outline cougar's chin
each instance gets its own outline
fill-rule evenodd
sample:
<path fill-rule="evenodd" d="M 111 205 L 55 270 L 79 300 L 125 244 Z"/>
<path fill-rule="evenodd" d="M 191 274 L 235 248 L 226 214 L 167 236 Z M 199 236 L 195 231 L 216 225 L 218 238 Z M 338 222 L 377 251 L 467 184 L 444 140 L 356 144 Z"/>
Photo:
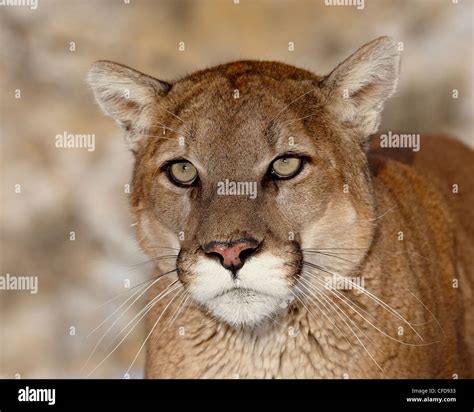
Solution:
<path fill-rule="evenodd" d="M 205 257 L 198 259 L 191 269 L 193 274 L 189 286 L 189 290 L 194 300 L 199 303 L 214 316 L 225 323 L 235 326 L 255 326 L 286 310 L 288 303 L 292 300 L 293 296 L 291 289 L 291 280 L 294 275 L 291 266 L 285 263 L 286 261 L 272 253 L 266 252 L 249 259 L 235 276 L 216 261 Z"/>
<path fill-rule="evenodd" d="M 256 326 L 266 320 L 268 320 L 279 313 L 285 311 L 288 305 L 289 298 L 287 299 L 266 295 L 252 290 L 240 288 L 234 288 L 206 302 L 205 306 L 214 316 L 232 326 Z"/>

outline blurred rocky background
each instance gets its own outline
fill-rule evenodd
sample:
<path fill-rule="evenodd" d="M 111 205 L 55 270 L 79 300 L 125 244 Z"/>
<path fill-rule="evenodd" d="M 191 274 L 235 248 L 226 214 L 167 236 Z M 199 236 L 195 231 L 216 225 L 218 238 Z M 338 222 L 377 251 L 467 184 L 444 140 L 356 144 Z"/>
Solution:
<path fill-rule="evenodd" d="M 172 80 L 197 69 L 241 58 L 279 60 L 324 74 L 363 43 L 381 35 L 389 35 L 404 43 L 401 80 L 398 93 L 386 106 L 382 128 L 411 132 L 446 131 L 472 145 L 472 96 L 473 63 L 472 2 L 468 0 L 365 0 L 363 10 L 353 6 L 326 6 L 324 0 L 267 0 L 156 0 L 38 0 L 37 10 L 26 6 L 0 6 L 1 158 L 1 275 L 38 276 L 39 288 L 37 295 L 24 291 L 0 291 L 0 377 L 82 377 L 81 368 L 104 329 L 87 338 L 88 333 L 116 310 L 128 295 L 127 282 L 133 285 L 147 278 L 151 269 L 136 247 L 124 187 L 128 182 L 133 161 L 112 120 L 101 115 L 84 80 L 90 64 L 99 58 L 118 61 L 165 80 Z M 139 325 L 125 342 L 93 373 L 95 377 L 122 377 L 144 338 L 143 331 Z M 96 135 L 96 150 L 55 148 L 55 136 L 64 132 L 76 134 L 89 133 Z M 90 361 L 89 368 L 97 365 L 108 352 L 106 338 L 105 345 Z M 143 376 L 140 361 L 132 372 L 132 377 Z M 179 42 L 185 42 L 185 51 L 178 50 Z M 105 305 L 109 299 L 124 292 L 119 298 Z M 129 314 L 116 324 L 123 326 Z M 458 98 L 453 100 L 453 89 L 458 90 Z M 140 309 L 138 305 L 129 312 L 133 315 Z"/>

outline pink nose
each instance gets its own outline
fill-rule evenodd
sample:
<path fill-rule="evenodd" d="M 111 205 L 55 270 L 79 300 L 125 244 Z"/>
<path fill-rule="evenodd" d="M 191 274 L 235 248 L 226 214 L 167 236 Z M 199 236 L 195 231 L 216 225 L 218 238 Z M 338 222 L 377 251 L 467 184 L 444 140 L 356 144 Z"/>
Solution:
<path fill-rule="evenodd" d="M 252 239 L 245 239 L 229 243 L 224 243 L 215 241 L 208 244 L 204 249 L 205 253 L 209 255 L 217 255 L 220 259 L 222 264 L 225 268 L 235 272 L 243 266 L 245 261 L 257 248 L 258 242 Z"/>

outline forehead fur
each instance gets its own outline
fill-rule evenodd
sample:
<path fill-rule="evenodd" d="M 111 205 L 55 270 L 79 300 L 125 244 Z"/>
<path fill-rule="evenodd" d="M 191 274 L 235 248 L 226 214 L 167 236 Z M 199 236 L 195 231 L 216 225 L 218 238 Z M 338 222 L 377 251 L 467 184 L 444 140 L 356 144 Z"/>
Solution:
<path fill-rule="evenodd" d="M 319 78 L 310 72 L 281 63 L 261 61 L 240 61 L 203 70 L 190 75 L 175 83 L 167 97 L 160 102 L 152 116 L 158 120 L 158 124 L 165 124 L 173 130 L 168 135 L 174 139 L 149 139 L 145 149 L 149 155 L 154 147 L 153 153 L 169 158 L 182 156 L 198 162 L 203 161 L 208 168 L 213 163 L 218 163 L 221 170 L 225 165 L 222 160 L 234 160 L 229 166 L 235 170 L 235 160 L 239 160 L 240 167 L 244 164 L 253 165 L 260 161 L 268 161 L 281 145 L 281 150 L 288 150 L 287 138 L 291 135 L 295 135 L 295 140 L 301 145 L 308 132 L 303 121 L 292 121 L 309 114 L 315 114 L 320 95 L 317 86 Z M 180 133 L 186 138 L 186 144 L 181 147 L 177 145 L 175 139 Z M 239 94 L 237 99 L 234 94 L 237 89 Z M 180 119 L 173 116 L 168 112 L 176 114 Z M 298 100 L 287 107 L 294 99 Z"/>
<path fill-rule="evenodd" d="M 303 69 L 298 68 L 283 63 L 270 61 L 260 61 L 244 60 L 220 65 L 196 72 L 182 79 L 197 82 L 218 76 L 225 77 L 232 84 L 237 84 L 239 80 L 246 76 L 258 76 L 270 78 L 281 81 L 286 79 L 299 81 L 306 80 L 318 80 L 318 77 L 312 73 Z"/>
<path fill-rule="evenodd" d="M 209 119 L 212 114 L 224 114 L 227 122 L 246 120 L 250 118 L 258 119 L 260 113 L 265 112 L 265 119 L 269 121 L 278 116 L 281 109 L 283 119 L 291 112 L 297 112 L 308 107 L 308 99 L 314 99 L 318 92 L 318 88 L 321 78 L 305 70 L 281 63 L 264 61 L 238 61 L 199 71 L 180 80 L 174 84 L 169 94 L 168 102 L 179 112 L 192 109 L 196 111 L 201 110 Z M 239 113 L 252 114 L 244 119 L 235 118 Z M 294 98 L 298 98 L 288 109 L 283 112 L 284 107 L 290 103 Z"/>

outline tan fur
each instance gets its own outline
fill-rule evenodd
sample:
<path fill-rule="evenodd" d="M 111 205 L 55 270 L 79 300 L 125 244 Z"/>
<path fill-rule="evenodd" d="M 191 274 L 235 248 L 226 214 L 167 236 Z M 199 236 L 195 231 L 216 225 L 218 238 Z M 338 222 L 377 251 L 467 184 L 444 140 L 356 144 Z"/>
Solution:
<path fill-rule="evenodd" d="M 193 74 L 170 85 L 117 64 L 100 62 L 91 69 L 90 80 L 100 105 L 122 125 L 136 157 L 131 202 L 137 221 L 137 237 L 144 251 L 152 258 L 169 254 L 172 247 L 180 251 L 177 261 L 157 260 L 155 276 L 178 267 L 178 271 L 162 277 L 150 290 L 150 300 L 178 279 L 178 289 L 159 301 L 148 314 L 146 377 L 215 378 L 344 378 L 396 377 L 401 378 L 470 377 L 474 340 L 472 304 L 474 219 L 473 210 L 472 150 L 446 137 L 423 137 L 420 152 L 380 149 L 377 135 L 367 156 L 368 136 L 376 131 L 384 101 L 394 92 L 398 76 L 399 59 L 395 42 L 383 37 L 363 47 L 324 78 L 281 63 L 245 61 L 222 65 Z M 289 288 L 299 297 L 258 325 L 230 325 L 221 321 L 189 298 L 182 312 L 176 303 L 184 301 L 197 279 L 193 265 L 203 257 L 202 245 L 214 240 L 234 240 L 250 236 L 263 243 L 259 254 L 269 252 L 288 262 L 282 270 Z M 299 176 L 287 181 L 265 180 L 265 171 L 276 156 L 295 150 L 309 159 Z M 194 164 L 200 175 L 200 185 L 187 189 L 174 186 L 160 167 L 163 161 L 183 157 Z M 258 182 L 258 196 L 254 201 L 244 197 L 216 196 L 216 183 L 225 179 Z M 335 294 L 322 287 L 329 273 L 364 279 L 368 294 L 346 289 Z M 117 79 L 134 91 L 125 101 Z M 310 248 L 325 248 L 327 253 L 311 254 Z M 303 259 L 327 271 L 301 264 Z M 452 184 L 458 184 L 460 193 L 453 193 Z M 184 145 L 177 144 L 179 137 L 184 136 Z M 459 288 L 453 288 L 453 280 L 459 280 Z M 297 146 L 288 145 L 290 135 Z"/>

